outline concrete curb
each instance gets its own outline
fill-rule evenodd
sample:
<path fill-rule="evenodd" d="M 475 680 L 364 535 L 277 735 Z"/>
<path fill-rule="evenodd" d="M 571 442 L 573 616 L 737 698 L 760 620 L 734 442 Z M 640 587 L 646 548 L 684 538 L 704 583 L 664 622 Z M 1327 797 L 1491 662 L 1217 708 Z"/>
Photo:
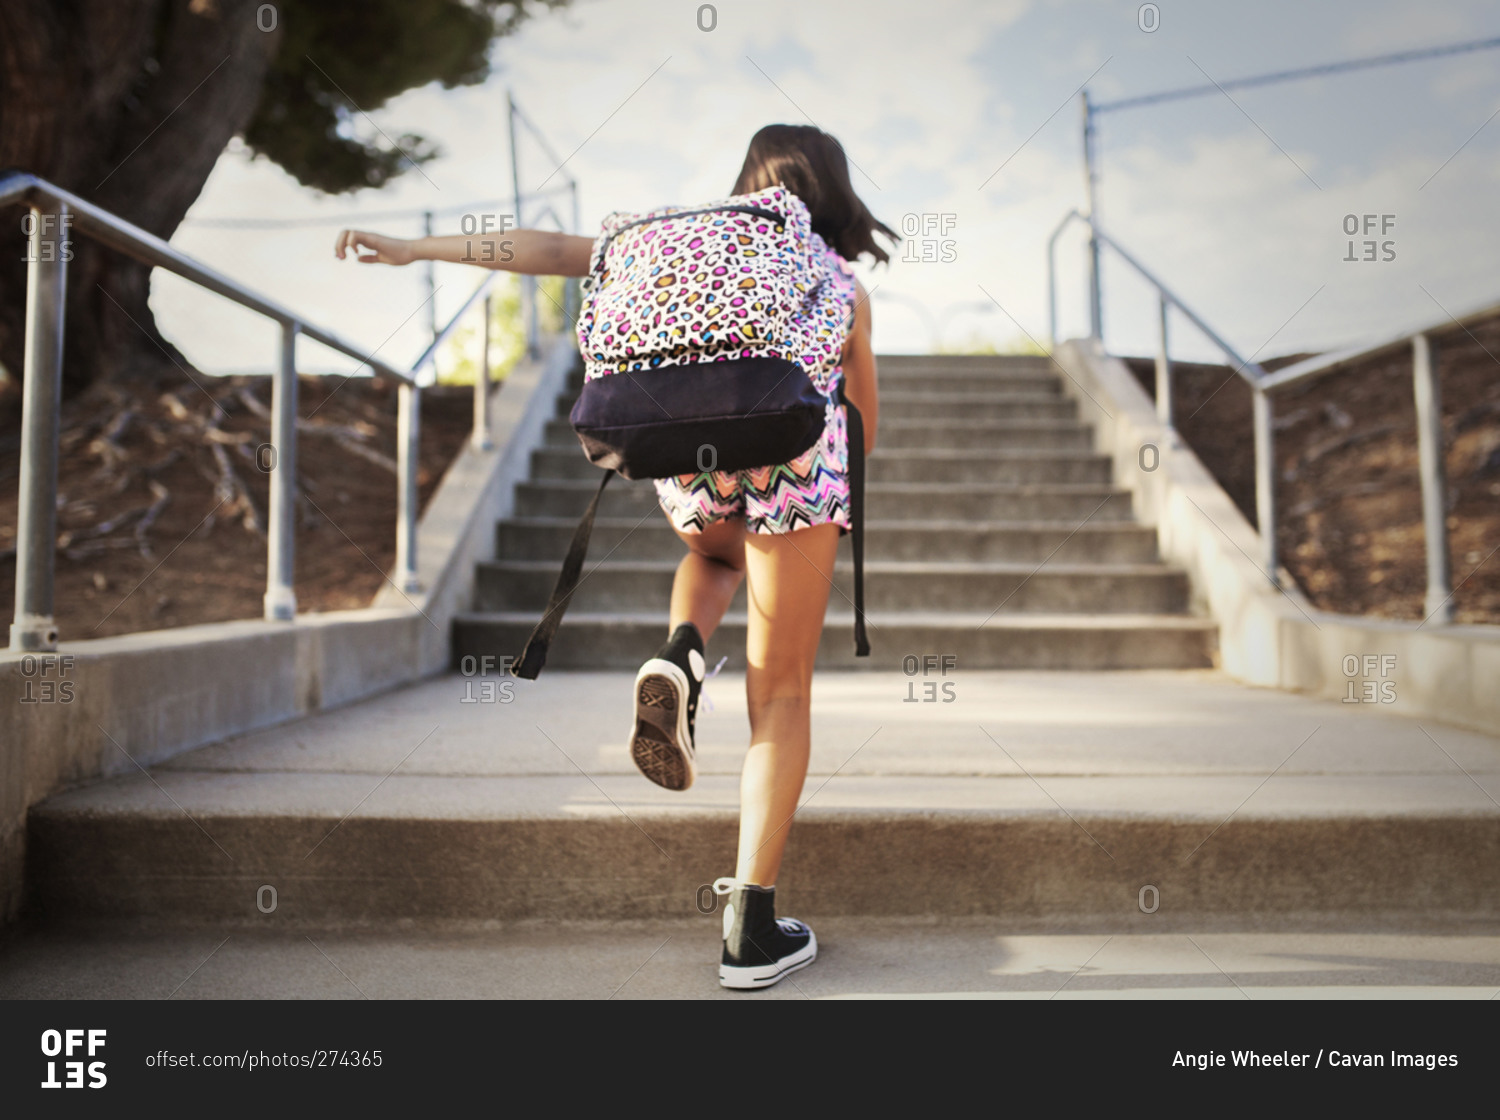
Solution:
<path fill-rule="evenodd" d="M 1097 450 L 1113 457 L 1115 484 L 1131 492 L 1138 520 L 1157 527 L 1162 558 L 1188 571 L 1196 601 L 1219 623 L 1223 670 L 1241 681 L 1352 702 L 1374 702 L 1396 713 L 1429 718 L 1500 734 L 1500 626 L 1434 626 L 1334 614 L 1314 609 L 1285 575 L 1286 592 L 1272 586 L 1253 560 L 1258 548 L 1256 531 L 1182 439 L 1160 426 L 1150 399 L 1122 362 L 1104 354 L 1089 340 L 1072 340 L 1057 349 L 1056 362 L 1065 374 L 1064 392 L 1078 402 L 1080 419 L 1093 425 Z"/>

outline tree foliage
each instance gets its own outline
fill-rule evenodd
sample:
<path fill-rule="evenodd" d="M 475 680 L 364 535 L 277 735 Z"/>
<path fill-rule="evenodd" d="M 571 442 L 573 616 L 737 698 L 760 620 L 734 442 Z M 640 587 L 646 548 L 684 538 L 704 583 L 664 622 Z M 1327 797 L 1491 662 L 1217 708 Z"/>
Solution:
<path fill-rule="evenodd" d="M 367 116 L 400 93 L 435 81 L 448 88 L 481 83 L 489 75 L 488 48 L 493 36 L 511 33 L 527 16 L 530 9 L 522 3 L 466 3 L 461 0 L 370 0 L 356 4 L 329 4 L 311 0 L 283 0 L 277 21 L 284 23 L 282 44 L 266 73 L 261 99 L 243 134 L 250 149 L 282 166 L 302 183 L 331 194 L 381 186 L 396 175 L 439 154 L 421 135 L 369 136 L 375 129 Z M 559 8 L 568 0 L 533 0 L 531 7 Z"/>
<path fill-rule="evenodd" d="M 0 168 L 32 172 L 167 240 L 198 197 L 226 145 L 235 135 L 307 186 L 332 194 L 379 186 L 439 153 L 421 135 L 385 136 L 369 116 L 402 92 L 435 82 L 450 88 L 482 82 L 489 74 L 488 49 L 494 37 L 511 33 L 534 11 L 564 7 L 569 0 L 257 0 L 0 0 Z M 98 379 L 173 372 L 187 362 L 157 330 L 149 302 L 149 267 L 80 237 L 69 270 L 64 380 L 70 392 Z M 0 255 L 0 398 L 22 369 L 26 272 L 20 248 Z"/>

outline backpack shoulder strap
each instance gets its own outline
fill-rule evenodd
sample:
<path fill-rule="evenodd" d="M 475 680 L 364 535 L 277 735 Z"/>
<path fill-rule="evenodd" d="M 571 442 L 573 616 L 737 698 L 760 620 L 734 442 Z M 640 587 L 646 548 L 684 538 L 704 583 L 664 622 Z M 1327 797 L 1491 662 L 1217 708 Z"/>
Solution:
<path fill-rule="evenodd" d="M 545 663 L 551 643 L 566 611 L 571 596 L 580 581 L 581 569 L 586 556 L 597 512 L 605 488 L 616 472 L 607 470 L 577 527 L 545 611 L 512 669 L 514 675 L 523 679 L 536 679 Z"/>
<path fill-rule="evenodd" d="M 863 657 L 870 656 L 870 647 L 867 636 L 864 603 L 865 453 L 862 414 L 845 393 L 845 382 L 841 377 L 838 390 L 838 399 L 846 408 L 847 453 L 849 469 L 851 540 L 854 565 L 854 604 L 855 610 L 854 635 L 856 656 Z"/>

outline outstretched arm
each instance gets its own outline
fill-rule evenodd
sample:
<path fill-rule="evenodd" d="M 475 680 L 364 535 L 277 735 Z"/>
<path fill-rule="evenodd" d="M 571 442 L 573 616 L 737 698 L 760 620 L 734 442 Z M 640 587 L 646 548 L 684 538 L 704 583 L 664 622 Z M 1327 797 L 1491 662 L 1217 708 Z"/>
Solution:
<path fill-rule="evenodd" d="M 535 275 L 586 276 L 594 242 L 590 238 L 532 229 L 516 229 L 469 235 L 432 236 L 414 239 L 402 239 L 360 230 L 340 230 L 335 246 L 335 255 L 342 260 L 352 251 L 361 263 L 377 263 L 400 266 L 420 259 L 472 264 L 488 268 Z"/>

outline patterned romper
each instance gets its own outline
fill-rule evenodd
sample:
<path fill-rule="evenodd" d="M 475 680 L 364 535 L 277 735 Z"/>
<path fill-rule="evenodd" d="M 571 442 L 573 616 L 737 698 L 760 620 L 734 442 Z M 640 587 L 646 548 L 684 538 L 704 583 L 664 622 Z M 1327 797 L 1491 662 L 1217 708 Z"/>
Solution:
<path fill-rule="evenodd" d="M 817 390 L 828 398 L 824 430 L 818 442 L 797 458 L 784 464 L 737 471 L 714 471 L 655 480 L 660 505 L 676 528 L 687 533 L 702 532 L 709 524 L 735 516 L 743 517 L 750 532 L 778 534 L 829 523 L 838 525 L 843 533 L 851 531 L 845 408 L 835 402 L 843 370 L 836 354 L 832 361 L 821 365 L 809 374 Z M 852 320 L 856 292 L 853 269 L 835 251 L 824 247 L 830 293 L 846 310 L 846 321 Z"/>

